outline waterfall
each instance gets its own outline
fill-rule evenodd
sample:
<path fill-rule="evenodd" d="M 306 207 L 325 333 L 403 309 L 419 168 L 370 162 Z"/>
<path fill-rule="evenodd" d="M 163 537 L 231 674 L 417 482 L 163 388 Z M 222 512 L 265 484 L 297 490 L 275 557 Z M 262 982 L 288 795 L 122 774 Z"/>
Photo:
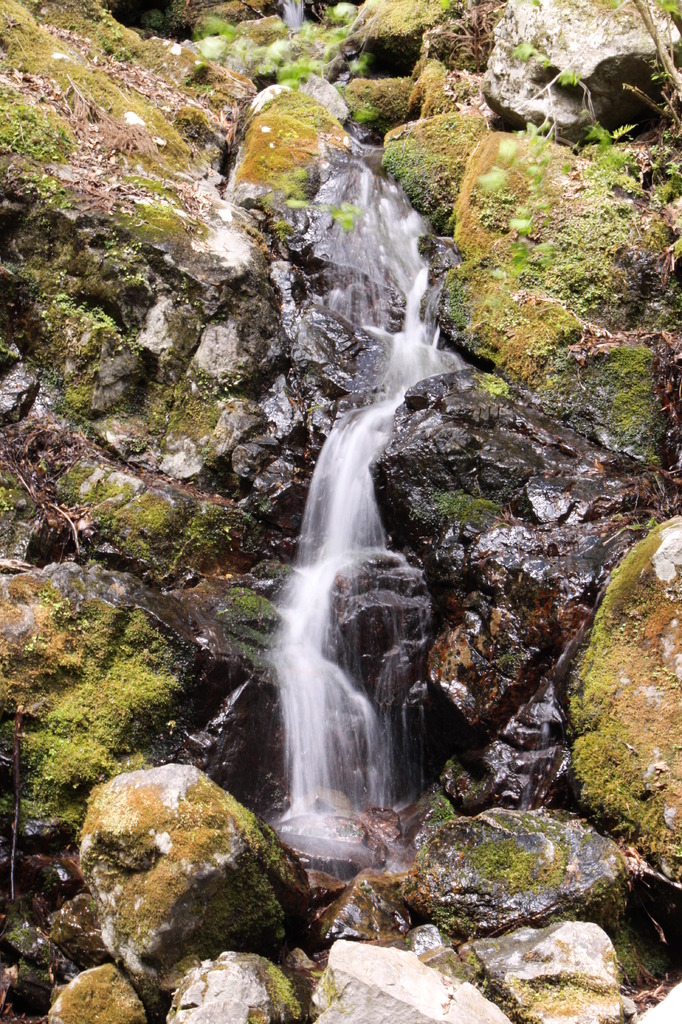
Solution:
<path fill-rule="evenodd" d="M 341 415 L 323 446 L 311 483 L 299 543 L 297 561 L 281 606 L 283 625 L 272 657 L 279 679 L 285 730 L 292 817 L 309 813 L 320 795 L 342 794 L 355 809 L 370 805 L 388 806 L 401 796 L 392 786 L 394 759 L 397 755 L 392 723 L 380 715 L 359 681 L 337 664 L 332 652 L 334 586 L 338 578 L 369 559 L 391 559 L 394 564 L 407 567 L 403 556 L 387 552 L 386 539 L 375 497 L 371 467 L 390 437 L 394 413 L 409 387 L 424 377 L 460 366 L 456 357 L 437 350 L 438 332 L 433 314 L 427 312 L 428 268 L 418 251 L 418 240 L 428 230 L 399 187 L 371 170 L 367 160 L 356 159 L 331 185 L 335 203 L 349 203 L 359 212 L 353 230 L 334 225 L 332 239 L 324 239 L 325 251 L 334 255 L 334 269 L 323 300 L 327 307 L 380 338 L 387 348 L 384 379 L 365 405 Z M 403 296 L 404 316 L 401 329 L 392 333 L 387 328 L 392 310 L 395 318 L 396 293 Z"/>
<path fill-rule="evenodd" d="M 283 0 L 282 5 L 282 19 L 291 31 L 298 31 L 303 25 L 305 12 L 304 7 L 304 0 Z"/>

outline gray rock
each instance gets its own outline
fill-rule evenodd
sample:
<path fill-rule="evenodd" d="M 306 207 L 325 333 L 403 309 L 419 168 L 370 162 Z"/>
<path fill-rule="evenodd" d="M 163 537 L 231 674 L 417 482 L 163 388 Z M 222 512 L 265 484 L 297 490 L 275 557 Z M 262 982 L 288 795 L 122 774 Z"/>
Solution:
<path fill-rule="evenodd" d="M 120 400 L 128 389 L 140 376 L 141 368 L 138 354 L 121 342 L 117 334 L 114 338 L 107 336 L 103 341 L 97 380 L 92 397 L 92 412 L 97 413 L 105 412 Z M 85 346 L 85 338 L 81 343 Z"/>
<path fill-rule="evenodd" d="M 167 1020 L 168 1024 L 249 1024 L 257 1019 L 262 1024 L 289 1024 L 300 1019 L 300 1008 L 290 982 L 276 966 L 260 956 L 235 952 L 224 952 L 213 962 L 206 962 L 190 971 L 182 980 L 175 994 Z"/>
<path fill-rule="evenodd" d="M 485 977 L 487 989 L 512 1015 L 520 1024 L 621 1024 L 622 1010 L 616 955 L 609 937 L 594 923 L 564 922 L 542 929 L 524 928 L 502 938 L 480 940 L 472 944 L 471 949 Z"/>
<path fill-rule="evenodd" d="M 350 116 L 349 109 L 337 89 L 328 81 L 314 73 L 309 75 L 308 80 L 300 85 L 300 91 L 309 96 L 328 109 L 332 116 L 342 123 L 346 122 Z"/>
<path fill-rule="evenodd" d="M 14 423 L 19 421 L 28 414 L 37 396 L 40 386 L 37 378 L 21 363 L 16 365 L 3 375 L 0 381 L 0 424 Z"/>
<path fill-rule="evenodd" d="M 204 460 L 195 443 L 189 437 L 169 435 L 166 441 L 166 452 L 160 466 L 162 472 L 177 480 L 189 480 L 201 474 L 204 466 Z"/>
<path fill-rule="evenodd" d="M 424 1024 L 435 1021 L 457 1024 L 509 1024 L 509 1020 L 502 1011 L 487 1000 L 470 984 L 448 979 L 421 963 L 414 953 L 392 948 L 384 948 L 338 940 L 332 948 L 326 971 L 314 997 L 314 1004 L 322 1011 L 318 1024 L 412 1024 Z"/>
<path fill-rule="evenodd" d="M 482 88 L 489 105 L 514 127 L 524 128 L 528 122 L 539 125 L 547 121 L 555 123 L 558 135 L 569 141 L 579 141 L 595 120 L 609 130 L 638 119 L 645 107 L 636 95 L 622 88 L 626 82 L 651 95 L 657 95 L 652 76 L 656 65 L 654 44 L 632 5 L 617 11 L 607 10 L 599 0 L 538 0 L 517 0 L 508 4 L 495 32 L 495 43 Z M 562 86 L 554 81 L 559 73 L 568 70 L 580 75 L 580 85 Z M 535 52 L 525 62 L 513 53 L 522 43 L 532 46 Z M 673 29 L 672 44 L 679 45 L 681 35 Z"/>

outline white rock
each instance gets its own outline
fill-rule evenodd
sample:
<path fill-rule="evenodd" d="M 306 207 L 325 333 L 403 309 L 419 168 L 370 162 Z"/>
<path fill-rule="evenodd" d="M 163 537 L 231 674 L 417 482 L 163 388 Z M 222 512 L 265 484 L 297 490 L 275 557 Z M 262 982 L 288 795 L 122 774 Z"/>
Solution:
<path fill-rule="evenodd" d="M 670 582 L 676 578 L 678 567 L 682 566 L 682 521 L 677 520 L 661 532 L 661 542 L 652 559 L 654 568 L 659 579 L 664 582 Z"/>
<path fill-rule="evenodd" d="M 391 948 L 384 948 L 340 940 L 332 947 L 326 972 L 315 994 L 314 1002 L 322 1012 L 317 1024 L 426 1024 L 434 1021 L 452 1024 L 510 1024 L 503 1012 L 487 1000 L 470 984 L 453 981 L 421 963 L 414 953 Z"/>
<path fill-rule="evenodd" d="M 622 88 L 624 81 L 648 93 L 656 93 L 651 79 L 656 60 L 654 44 L 632 4 L 626 4 L 622 10 L 612 11 L 596 0 L 515 0 L 509 3 L 495 30 L 495 43 L 483 85 L 484 94 L 490 106 L 514 127 L 524 128 L 528 122 L 539 125 L 548 120 L 554 122 L 560 136 L 571 141 L 580 140 L 588 127 L 596 121 L 608 129 L 636 121 L 645 107 L 636 95 Z M 563 71 L 576 72 L 580 84 L 561 86 L 553 80 Z M 535 52 L 525 61 L 515 54 L 518 46 L 532 46 Z M 671 41 L 676 47 L 680 41 L 680 34 L 673 28 Z"/>
<path fill-rule="evenodd" d="M 257 1018 L 265 1024 L 284 1024 L 298 1018 L 294 1000 L 290 1002 L 283 1001 L 280 994 L 285 989 L 286 981 L 274 964 L 257 955 L 234 952 L 224 952 L 214 961 L 208 961 L 193 969 L 183 978 L 174 996 L 172 1006 L 167 1019 L 168 1024 L 247 1024 Z"/>
<path fill-rule="evenodd" d="M 282 84 L 273 84 L 260 92 L 252 101 L 250 105 L 250 112 L 254 115 L 259 114 L 276 96 L 285 91 L 290 90 L 290 87 Z"/>
<path fill-rule="evenodd" d="M 638 1024 L 679 1024 L 682 1019 L 682 984 L 676 986 L 660 1004 L 647 1012 L 638 1020 Z"/>
<path fill-rule="evenodd" d="M 124 119 L 127 124 L 135 126 L 146 126 L 146 122 L 133 111 L 129 111 L 124 114 Z"/>
<path fill-rule="evenodd" d="M 170 50 L 171 54 L 176 55 L 181 55 L 182 51 L 182 47 L 179 43 L 175 43 Z"/>

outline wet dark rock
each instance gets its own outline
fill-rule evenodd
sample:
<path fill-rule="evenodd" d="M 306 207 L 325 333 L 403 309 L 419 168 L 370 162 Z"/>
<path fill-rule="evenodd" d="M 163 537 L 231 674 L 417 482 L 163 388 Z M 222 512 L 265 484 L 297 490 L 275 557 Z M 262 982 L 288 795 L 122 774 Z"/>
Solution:
<path fill-rule="evenodd" d="M 50 938 L 62 951 L 67 956 L 82 969 L 98 966 L 108 959 L 109 955 L 102 938 L 102 932 L 95 901 L 89 893 L 82 893 L 66 903 L 53 915 L 50 931 Z"/>
<path fill-rule="evenodd" d="M 319 307 L 313 307 L 304 315 L 292 348 L 292 360 L 301 378 L 305 395 L 311 399 L 320 394 L 328 399 L 336 399 L 349 394 L 370 391 L 380 383 L 385 367 L 385 348 L 379 341 L 349 323 L 343 318 Z"/>
<path fill-rule="evenodd" d="M 295 850 L 306 870 L 322 871 L 347 882 L 362 870 L 383 868 L 387 860 L 387 850 L 385 844 L 357 817 L 324 816 L 318 815 L 289 818 L 277 824 L 277 830 L 282 839 Z"/>
<path fill-rule="evenodd" d="M 322 871 L 312 870 L 307 872 L 312 896 L 312 903 L 313 907 L 327 906 L 334 901 L 337 897 L 341 895 L 346 887 L 344 882 L 334 876 Z"/>
<path fill-rule="evenodd" d="M 405 901 L 416 916 L 432 920 L 444 933 L 456 940 L 507 931 L 526 923 L 543 924 L 554 919 L 569 916 L 595 921 L 611 929 L 616 927 L 626 905 L 627 875 L 624 861 L 617 846 L 581 821 L 564 814 L 492 810 L 471 819 L 460 818 L 437 829 L 427 841 L 414 864 L 404 888 Z"/>
<path fill-rule="evenodd" d="M 397 557 L 386 556 L 367 560 L 336 578 L 332 600 L 334 631 L 329 641 L 331 655 L 352 677 L 361 681 L 373 701 L 382 708 L 391 705 L 402 706 L 415 683 L 423 677 L 430 634 L 431 607 L 422 572 Z"/>
<path fill-rule="evenodd" d="M 431 740 L 437 748 L 460 752 L 485 749 L 499 738 L 507 746 L 503 756 L 513 775 L 508 788 L 501 773 L 485 782 L 485 798 L 471 807 L 478 810 L 488 798 L 519 805 L 526 781 L 534 772 L 532 752 L 541 749 L 563 778 L 562 724 L 555 708 L 545 707 L 546 721 L 523 725 L 521 718 L 539 687 L 546 690 L 561 654 L 589 619 L 601 587 L 631 540 L 619 517 L 635 508 L 640 494 L 649 492 L 646 478 L 633 477 L 634 463 L 613 457 L 530 407 L 486 392 L 484 378 L 470 370 L 424 381 L 409 390 L 397 414 L 394 437 L 376 466 L 377 491 L 385 520 L 395 542 L 422 563 L 436 609 L 448 624 L 429 653 L 429 686 L 437 711 Z M 489 776 L 496 752 L 480 754 L 475 776 Z M 544 706 L 540 695 L 532 706 Z"/>
<path fill-rule="evenodd" d="M 409 948 L 418 956 L 432 950 L 438 949 L 446 945 L 445 940 L 435 925 L 428 924 L 426 925 L 420 925 L 410 930 L 406 936 L 406 942 Z"/>
<path fill-rule="evenodd" d="M 363 871 L 350 883 L 346 889 L 334 902 L 315 918 L 311 926 L 312 941 L 326 946 L 339 939 L 344 939 L 364 942 L 397 940 L 408 933 L 411 922 L 410 915 L 402 897 L 402 887 L 405 875 L 387 873 L 379 874 L 373 871 Z"/>
<path fill-rule="evenodd" d="M 9 906 L 4 929 L 0 942 L 0 947 L 5 957 L 13 966 L 10 976 L 12 989 L 13 1002 L 30 1012 L 40 1014 L 46 1013 L 50 1005 L 53 986 L 56 982 L 66 983 L 77 974 L 77 967 L 63 956 L 44 931 L 33 922 L 29 901 L 23 900 Z"/>

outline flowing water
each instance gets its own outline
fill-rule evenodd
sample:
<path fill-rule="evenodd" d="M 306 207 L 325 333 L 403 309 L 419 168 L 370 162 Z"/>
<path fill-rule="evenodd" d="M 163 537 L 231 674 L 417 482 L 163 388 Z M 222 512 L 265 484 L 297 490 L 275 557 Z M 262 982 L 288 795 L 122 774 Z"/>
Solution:
<path fill-rule="evenodd" d="M 303 0 L 283 0 L 282 5 L 282 19 L 290 30 L 297 31 L 302 27 L 304 19 L 304 4 Z"/>
<path fill-rule="evenodd" d="M 336 224 L 323 244 L 334 256 L 334 271 L 320 303 L 381 340 L 386 348 L 385 370 L 373 394 L 365 396 L 365 404 L 341 415 L 324 445 L 313 476 L 300 537 L 297 562 L 282 605 L 283 626 L 273 657 L 279 680 L 286 736 L 291 818 L 312 813 L 321 795 L 340 794 L 357 810 L 369 805 L 390 806 L 411 794 L 397 792 L 393 780 L 404 773 L 395 771 L 395 758 L 405 756 L 405 745 L 395 736 L 395 722 L 377 711 L 361 683 L 338 664 L 333 653 L 333 597 L 336 581 L 372 559 L 406 567 L 404 557 L 387 551 L 386 538 L 375 496 L 371 468 L 389 439 L 394 414 L 409 387 L 422 378 L 461 366 L 456 357 L 437 350 L 438 333 L 429 298 L 428 268 L 418 251 L 418 240 L 428 230 L 399 187 L 373 171 L 368 160 L 358 158 L 326 187 L 346 213 L 352 205 L 356 217 L 353 229 Z M 396 296 L 402 297 L 403 326 L 392 334 L 388 325 L 395 320 Z"/>

